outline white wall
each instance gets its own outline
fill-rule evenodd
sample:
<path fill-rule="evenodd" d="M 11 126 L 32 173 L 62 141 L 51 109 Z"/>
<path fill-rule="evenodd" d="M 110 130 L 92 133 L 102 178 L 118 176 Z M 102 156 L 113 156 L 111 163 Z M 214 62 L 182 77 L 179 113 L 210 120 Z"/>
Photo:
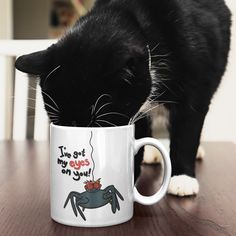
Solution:
<path fill-rule="evenodd" d="M 207 141 L 231 141 L 236 142 L 236 0 L 226 0 L 226 4 L 227 3 L 233 15 L 232 18 L 233 23 L 232 28 L 232 37 L 231 48 L 228 67 L 220 87 L 217 92 L 213 99 L 211 107 L 206 119 L 202 135 L 202 140 Z"/>
<path fill-rule="evenodd" d="M 9 139 L 11 136 L 11 113 L 12 107 L 9 98 L 9 94 L 11 93 L 12 87 L 12 79 L 13 65 L 12 60 L 1 55 L 0 56 L 0 140 L 5 139 Z M 12 25 L 13 20 L 12 19 L 12 0 L 0 0 L 0 39 L 11 39 L 13 34 Z"/>
<path fill-rule="evenodd" d="M 17 39 L 46 39 L 48 38 L 49 30 L 49 13 L 50 5 L 52 1 L 50 0 L 12 0 L 13 2 L 13 7 L 14 29 L 14 38 Z"/>
<path fill-rule="evenodd" d="M 12 37 L 12 2 L 11 0 L 0 0 L 0 39 L 8 39 Z"/>

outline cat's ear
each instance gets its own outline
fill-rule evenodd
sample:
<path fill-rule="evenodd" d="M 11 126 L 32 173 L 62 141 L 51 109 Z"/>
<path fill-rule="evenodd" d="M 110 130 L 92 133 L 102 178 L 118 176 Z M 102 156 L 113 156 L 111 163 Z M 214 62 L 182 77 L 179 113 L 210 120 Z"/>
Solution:
<path fill-rule="evenodd" d="M 15 67 L 19 70 L 26 73 L 34 75 L 40 75 L 46 71 L 47 59 L 47 50 L 42 50 L 44 51 L 40 51 L 33 53 L 21 56 L 18 58 L 17 59 L 15 63 Z"/>

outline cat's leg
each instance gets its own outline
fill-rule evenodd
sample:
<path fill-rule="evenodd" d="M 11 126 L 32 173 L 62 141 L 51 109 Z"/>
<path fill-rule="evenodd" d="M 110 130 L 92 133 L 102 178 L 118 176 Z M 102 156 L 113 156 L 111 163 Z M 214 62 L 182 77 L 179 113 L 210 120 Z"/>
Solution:
<path fill-rule="evenodd" d="M 151 135 L 151 123 L 149 117 L 146 117 L 136 122 L 135 127 L 135 138 L 138 139 L 145 137 L 150 137 Z M 134 173 L 135 181 L 136 181 L 139 176 L 141 172 L 141 164 L 143 160 L 144 150 L 144 148 L 141 148 L 137 154 L 135 156 L 135 175 Z"/>
<path fill-rule="evenodd" d="M 197 152 L 196 158 L 198 159 L 196 160 L 201 160 L 205 157 L 206 153 L 204 148 L 202 147 L 204 146 L 199 145 Z"/>
<path fill-rule="evenodd" d="M 157 149 L 157 148 L 154 147 L 149 145 L 147 145 L 144 147 L 143 162 L 143 163 L 148 164 L 156 164 L 161 163 L 162 159 L 162 155 L 161 154 Z"/>
<path fill-rule="evenodd" d="M 170 148 L 170 154 L 172 166 L 172 176 L 168 191 L 171 194 L 182 196 L 187 196 L 197 194 L 199 190 L 199 185 L 197 180 L 195 177 L 195 163 L 197 152 L 199 145 L 200 136 L 203 124 L 208 108 L 199 110 L 192 109 L 190 106 L 175 105 L 170 110 L 170 137 L 171 141 Z"/>
<path fill-rule="evenodd" d="M 148 145 L 146 145 L 144 149 L 143 162 L 143 163 L 148 164 L 157 164 L 162 162 L 162 155 L 155 147 Z M 205 150 L 202 145 L 199 145 L 196 156 L 197 161 L 198 160 L 203 160 L 206 154 Z M 169 140 L 162 140 L 165 141 L 164 145 L 168 151 L 169 153 L 169 148 L 170 144 Z"/>
<path fill-rule="evenodd" d="M 160 130 L 167 128 L 169 114 L 168 116 L 169 111 L 163 106 L 161 106 L 159 107 L 154 109 L 152 112 L 150 117 L 151 121 L 151 127 L 154 134 L 160 131 L 161 132 Z M 146 145 L 144 149 L 144 152 L 143 163 L 148 164 L 155 164 L 162 163 L 162 155 L 158 149 L 152 146 L 148 145 Z M 164 145 L 167 150 L 169 149 L 169 141 L 168 139 L 165 139 L 161 140 L 161 141 L 163 145 Z"/>

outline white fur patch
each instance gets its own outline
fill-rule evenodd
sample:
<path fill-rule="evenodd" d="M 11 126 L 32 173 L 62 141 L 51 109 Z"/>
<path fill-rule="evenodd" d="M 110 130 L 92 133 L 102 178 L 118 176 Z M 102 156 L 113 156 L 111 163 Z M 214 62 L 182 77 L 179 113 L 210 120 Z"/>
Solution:
<path fill-rule="evenodd" d="M 200 145 L 198 148 L 198 149 L 197 153 L 196 158 L 200 160 L 204 158 L 206 154 L 204 148 Z"/>
<path fill-rule="evenodd" d="M 180 175 L 178 176 L 173 176 L 171 179 L 168 189 L 168 193 L 173 195 L 182 196 L 187 196 L 196 195 L 199 191 L 199 184 L 197 179 L 186 175 Z"/>
<path fill-rule="evenodd" d="M 149 145 L 146 145 L 144 149 L 144 154 L 143 163 L 147 164 L 151 164 L 160 163 L 162 161 L 162 157 L 160 152 L 154 147 Z"/>

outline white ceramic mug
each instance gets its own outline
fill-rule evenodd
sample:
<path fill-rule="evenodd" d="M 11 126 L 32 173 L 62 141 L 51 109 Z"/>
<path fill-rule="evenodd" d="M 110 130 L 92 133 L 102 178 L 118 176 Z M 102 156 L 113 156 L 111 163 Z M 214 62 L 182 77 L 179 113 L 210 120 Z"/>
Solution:
<path fill-rule="evenodd" d="M 53 220 L 66 225 L 84 227 L 97 227 L 108 226 L 122 223 L 130 220 L 133 216 L 133 206 L 135 201 L 145 205 L 149 205 L 157 203 L 165 194 L 171 177 L 171 166 L 169 156 L 166 150 L 158 140 L 152 138 L 134 139 L 134 125 L 116 127 L 92 128 L 68 127 L 51 124 L 50 129 L 50 170 L 51 186 L 50 190 L 51 198 L 51 216 Z M 143 196 L 139 193 L 134 185 L 134 156 L 143 145 L 153 145 L 162 153 L 164 162 L 164 176 L 162 186 L 155 195 L 149 197 Z"/>

